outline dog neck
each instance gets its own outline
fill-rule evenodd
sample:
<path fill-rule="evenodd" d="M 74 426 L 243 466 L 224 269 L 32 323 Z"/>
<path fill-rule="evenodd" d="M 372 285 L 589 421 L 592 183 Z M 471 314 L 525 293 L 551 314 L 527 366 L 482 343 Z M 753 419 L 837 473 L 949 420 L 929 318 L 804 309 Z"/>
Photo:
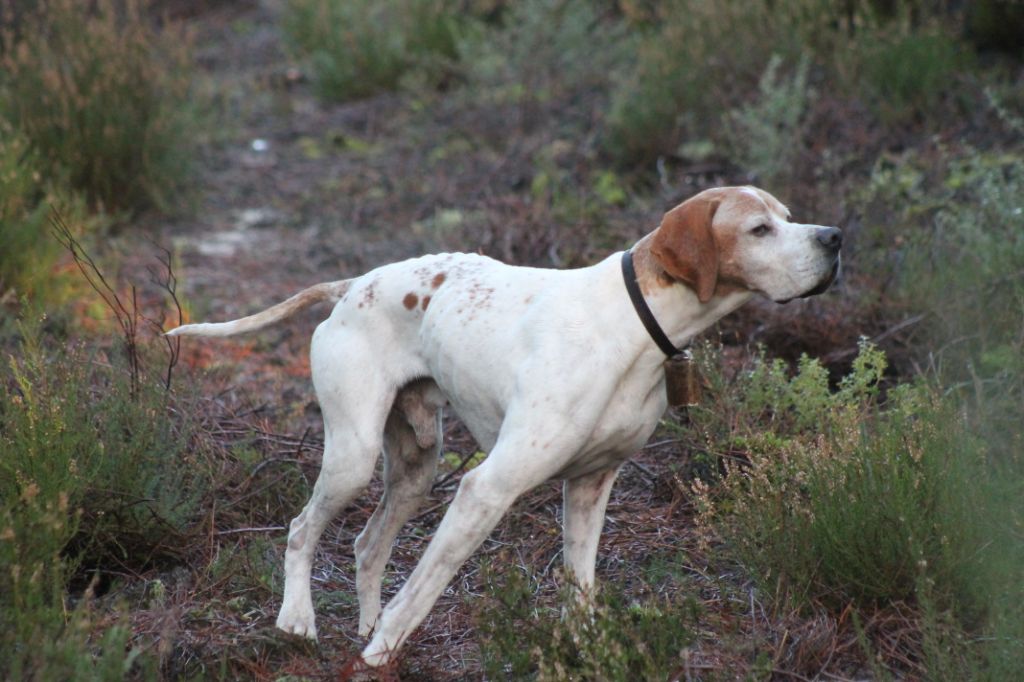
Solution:
<path fill-rule="evenodd" d="M 640 240 L 632 249 L 634 267 L 639 285 L 644 298 L 664 332 L 676 347 L 683 347 L 696 335 L 749 300 L 755 293 L 747 289 L 731 285 L 717 287 L 711 299 L 705 303 L 701 303 L 695 291 L 687 284 L 670 276 L 651 251 L 653 231 Z"/>

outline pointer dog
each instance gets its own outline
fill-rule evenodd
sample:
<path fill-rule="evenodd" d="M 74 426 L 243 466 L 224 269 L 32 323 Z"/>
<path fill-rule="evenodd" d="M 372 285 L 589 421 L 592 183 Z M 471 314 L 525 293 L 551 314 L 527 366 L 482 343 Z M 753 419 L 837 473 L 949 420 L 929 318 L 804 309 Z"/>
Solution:
<path fill-rule="evenodd" d="M 361 655 L 370 666 L 384 665 L 425 616 L 462 563 L 482 543 L 518 496 L 549 478 L 564 481 L 564 563 L 585 591 L 593 585 L 596 554 L 609 494 L 620 465 L 646 442 L 665 410 L 664 355 L 641 322 L 625 287 L 619 252 L 590 267 L 564 271 L 510 266 L 476 254 L 436 254 L 383 266 L 357 278 L 315 285 L 260 313 L 228 323 L 181 325 L 168 335 L 225 336 L 258 330 L 322 300 L 335 303 L 330 316 L 316 328 L 311 345 L 312 378 L 324 417 L 325 439 L 322 468 L 308 504 L 290 524 L 285 561 L 285 590 L 276 626 L 290 633 L 316 638 L 310 579 L 314 549 L 327 523 L 369 483 L 379 454 L 384 453 L 385 494 L 355 544 L 360 635 L 374 635 Z M 758 293 L 779 302 L 824 292 L 837 276 L 842 235 L 838 228 L 790 223 L 788 210 L 767 192 L 750 186 L 707 189 L 666 213 L 659 227 L 632 247 L 633 261 L 642 295 L 670 341 L 678 347 Z M 449 404 L 490 456 L 464 477 L 450 506 L 414 572 L 382 612 L 380 596 L 382 574 L 399 528 L 418 510 L 432 483 L 441 442 L 441 412 Z"/>

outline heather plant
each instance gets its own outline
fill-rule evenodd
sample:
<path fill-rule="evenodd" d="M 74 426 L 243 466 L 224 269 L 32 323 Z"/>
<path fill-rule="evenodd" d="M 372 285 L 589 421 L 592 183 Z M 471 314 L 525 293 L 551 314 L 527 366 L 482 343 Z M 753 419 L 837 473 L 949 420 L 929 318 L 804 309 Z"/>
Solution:
<path fill-rule="evenodd" d="M 65 584 L 71 572 L 71 567 L 54 539 L 75 528 L 73 516 L 69 516 L 66 497 L 44 502 L 40 489 L 28 486 L 19 498 L 4 500 L 0 514 L 0 668 L 0 675 L 9 680 L 90 680 L 114 682 L 135 676 L 144 680 L 155 677 L 155 662 L 146 655 L 144 647 L 132 641 L 132 631 L 125 617 L 117 616 L 113 624 L 109 615 L 94 613 L 92 587 L 74 604 L 67 598 Z"/>
<path fill-rule="evenodd" d="M 49 217 L 52 209 L 59 208 L 73 231 L 80 233 L 97 230 L 104 220 L 89 215 L 83 199 L 60 187 L 60 183 L 49 182 L 44 179 L 41 160 L 27 138 L 13 129 L 6 121 L 0 118 L 0 233 L 4 246 L 0 251 L 0 305 L 8 305 L 23 301 L 53 305 L 60 303 L 71 286 L 69 280 L 54 272 L 61 250 L 60 245 L 49 233 Z"/>
<path fill-rule="evenodd" d="M 783 184 L 788 178 L 801 143 L 802 126 L 811 93 L 808 83 L 809 58 L 805 55 L 801 58 L 792 74 L 788 76 L 780 72 L 783 63 L 780 57 L 772 56 L 759 82 L 757 99 L 742 105 L 726 114 L 723 122 L 724 138 L 730 150 L 730 157 L 750 173 L 758 183 Z"/>
<path fill-rule="evenodd" d="M 459 15 L 454 5 L 446 0 L 416 0 L 412 2 L 384 2 L 336 0 L 290 0 L 282 20 L 286 37 L 293 52 L 309 62 L 317 91 L 324 99 L 338 101 L 356 99 L 396 88 L 403 76 L 414 71 L 429 79 L 440 80 L 455 58 Z"/>
<path fill-rule="evenodd" d="M 800 0 L 768 4 L 730 0 L 714 3 L 702 3 L 677 0 L 659 5 L 653 20 L 634 28 L 640 36 L 635 67 L 623 71 L 614 90 L 604 144 L 611 155 L 621 163 L 643 162 L 674 152 L 683 139 L 705 138 L 716 132 L 722 113 L 740 105 L 755 88 L 773 54 L 787 62 L 800 55 L 800 38 L 809 32 L 809 23 L 825 19 L 826 12 L 812 2 Z M 770 45 L 770 51 L 735 49 L 735 45 Z"/>
<path fill-rule="evenodd" d="M 558 111 L 560 122 L 590 125 L 596 112 L 604 107 L 614 73 L 627 61 L 632 47 L 624 22 L 607 16 L 600 4 L 591 0 L 529 0 L 510 4 L 498 24 L 474 23 L 467 26 L 458 43 L 460 62 L 466 75 L 469 95 L 478 103 L 490 107 L 513 106 L 517 111 L 519 124 L 526 130 L 550 121 L 552 111 Z"/>
<path fill-rule="evenodd" d="M 649 19 L 633 26 L 640 38 L 635 64 L 624 71 L 613 93 L 604 143 L 607 150 L 620 164 L 636 164 L 685 151 L 680 142 L 713 139 L 723 133 L 753 134 L 768 146 L 749 145 L 731 138 L 724 141 L 738 163 L 752 163 L 750 170 L 761 173 L 773 160 L 767 149 L 776 149 L 794 132 L 805 102 L 808 82 L 812 76 L 828 79 L 830 91 L 848 99 L 864 99 L 884 124 L 895 124 L 930 114 L 932 108 L 950 93 L 958 71 L 971 62 L 967 46 L 956 36 L 954 15 L 947 11 L 938 18 L 925 20 L 935 9 L 913 1 L 832 3 L 819 0 L 787 0 L 769 3 L 752 3 L 733 0 L 713 3 L 675 0 L 656 4 Z M 765 81 L 780 78 L 774 61 L 798 66 L 790 80 Z M 736 49 L 755 45 L 768 47 L 764 49 Z"/>
<path fill-rule="evenodd" d="M 1024 157 L 1012 150 L 989 153 L 969 150 L 961 154 L 941 153 L 940 158 L 894 157 L 881 159 L 861 200 L 868 228 L 867 252 L 881 255 L 866 265 L 873 276 L 892 283 L 889 293 L 892 307 L 908 315 L 923 314 L 922 326 L 926 331 L 917 362 L 932 369 L 968 406 L 973 426 L 1001 444 L 995 451 L 1013 452 L 1024 437 L 1019 407 L 1024 399 L 1024 340 L 1019 323 L 1024 312 L 1024 280 L 1019 276 L 1024 263 Z"/>
<path fill-rule="evenodd" d="M 191 177 L 198 117 L 190 58 L 191 38 L 183 31 L 167 23 L 158 28 L 147 14 L 145 0 L 78 2 L 74 0 L 46 0 L 30 11 L 21 11 L 17 31 L 5 29 L 0 56 L 0 113 L 22 132 L 44 164 L 40 171 L 50 177 L 64 177 L 71 186 L 86 193 L 92 203 L 111 209 L 170 208 Z"/>
<path fill-rule="evenodd" d="M 1003 679 L 1024 664 L 1024 605 L 1021 544 L 1015 536 L 1024 520 L 1021 448 L 1024 431 L 1020 417 L 1024 394 L 1021 323 L 1024 318 L 1024 281 L 1020 276 L 1024 263 L 1024 163 L 1018 148 L 986 153 L 968 148 L 955 153 L 945 149 L 926 157 L 913 154 L 879 160 L 861 200 L 868 230 L 863 248 L 875 257 L 864 265 L 871 275 L 887 282 L 889 306 L 900 315 L 921 315 L 919 345 L 914 361 L 945 387 L 946 400 L 958 409 L 955 415 L 948 407 L 941 428 L 961 434 L 949 443 L 953 466 L 967 468 L 954 479 L 950 498 L 970 507 L 958 522 L 963 535 L 984 543 L 959 577 L 962 593 L 956 618 L 978 634 L 971 649 L 971 674 L 978 679 Z"/>
<path fill-rule="evenodd" d="M 918 116 L 927 116 L 952 89 L 957 76 L 970 61 L 970 54 L 965 45 L 942 26 L 936 25 L 925 30 L 898 23 L 873 31 L 856 43 L 852 62 L 858 65 L 856 78 L 851 72 L 846 80 L 857 84 L 882 119 L 887 122 L 897 122 Z"/>
<path fill-rule="evenodd" d="M 728 452 L 720 479 L 704 473 L 693 484 L 700 510 L 699 519 L 709 541 L 723 540 L 728 551 L 757 577 L 765 591 L 797 607 L 825 603 L 838 611 L 849 605 L 865 613 L 890 603 L 909 603 L 919 610 L 923 639 L 921 654 L 930 670 L 950 669 L 956 675 L 1005 667 L 1020 661 L 1019 636 L 1024 623 L 1020 609 L 1006 604 L 1020 604 L 1021 550 L 1011 537 L 1024 518 L 1018 474 L 1006 477 L 1020 465 L 993 464 L 989 446 L 970 431 L 954 403 L 926 384 L 898 386 L 881 398 L 877 390 L 886 366 L 884 354 L 864 343 L 850 373 L 832 388 L 826 371 L 814 360 L 804 359 L 792 377 L 783 364 L 761 359 L 724 388 L 727 395 L 707 409 L 692 410 L 691 419 L 711 452 Z M 982 646 L 967 645 L 966 631 L 989 637 L 1002 631 L 1016 633 Z"/>
<path fill-rule="evenodd" d="M 0 499 L 7 501 L 31 498 L 34 508 L 14 503 L 5 509 L 14 521 L 13 532 L 21 534 L 18 515 L 38 507 L 40 514 L 55 514 L 65 517 L 23 537 L 47 551 L 60 551 L 70 567 L 116 565 L 140 569 L 179 557 L 198 502 L 206 489 L 203 463 L 188 449 L 192 428 L 176 400 L 161 382 L 147 377 L 134 386 L 127 368 L 119 356 L 99 357 L 74 346 L 66 350 L 48 347 L 33 326 L 22 325 L 23 341 L 8 363 L 12 379 L 0 388 L 0 432 L 5 455 L 0 462 Z"/>
<path fill-rule="evenodd" d="M 76 607 L 68 603 L 68 585 L 74 576 L 83 576 L 95 568 L 114 566 L 136 571 L 178 554 L 182 538 L 194 515 L 196 498 L 203 490 L 201 469 L 184 450 L 188 428 L 168 417 L 169 399 L 162 387 L 131 392 L 121 371 L 77 349 L 58 351 L 45 347 L 34 326 L 22 325 L 23 341 L 17 356 L 9 358 L 11 380 L 0 385 L 0 442 L 5 456 L 0 460 L 0 672 L 6 679 L 123 679 L 130 671 L 149 664 L 131 644 L 131 628 L 92 613 L 90 587 Z"/>
<path fill-rule="evenodd" d="M 612 586 L 603 586 L 589 602 L 578 600 L 569 586 L 559 594 L 565 606 L 563 612 L 538 604 L 535 582 L 529 574 L 516 568 L 505 571 L 500 579 L 485 567 L 486 586 L 483 600 L 476 613 L 476 623 L 480 638 L 484 669 L 489 678 L 563 681 L 585 679 L 618 680 L 658 679 L 681 666 L 681 653 L 694 639 L 694 627 L 699 610 L 695 600 L 686 598 L 675 601 L 659 597 L 631 602 Z"/>

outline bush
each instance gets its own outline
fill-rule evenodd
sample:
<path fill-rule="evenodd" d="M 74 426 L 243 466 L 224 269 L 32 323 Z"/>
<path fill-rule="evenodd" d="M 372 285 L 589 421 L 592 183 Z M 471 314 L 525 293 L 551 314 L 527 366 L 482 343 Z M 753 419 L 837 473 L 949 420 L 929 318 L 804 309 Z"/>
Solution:
<path fill-rule="evenodd" d="M 939 27 L 928 30 L 906 30 L 902 32 L 878 31 L 864 38 L 857 48 L 860 64 L 859 77 L 855 80 L 884 121 L 897 121 L 928 114 L 950 90 L 956 76 L 968 61 L 963 44 Z"/>
<path fill-rule="evenodd" d="M 54 269 L 61 252 L 60 244 L 51 236 L 49 229 L 49 213 L 55 207 L 60 209 L 66 221 L 77 234 L 98 229 L 102 222 L 99 218 L 89 217 L 84 201 L 60 188 L 58 183 L 44 182 L 38 155 L 23 135 L 19 134 L 4 120 L 0 118 L 0 233 L 5 247 L 0 251 L 0 305 L 14 303 L 23 300 L 54 306 L 62 302 L 64 292 L 70 285 L 66 279 L 55 274 Z"/>
<path fill-rule="evenodd" d="M 757 99 L 730 112 L 725 118 L 723 127 L 726 134 L 726 142 L 731 151 L 730 158 L 753 175 L 756 182 L 768 184 L 783 184 L 789 176 L 801 142 L 801 129 L 810 94 L 807 81 L 809 61 L 806 56 L 802 57 L 791 78 L 778 73 L 783 61 L 777 56 L 772 56 L 758 84 L 759 95 Z"/>
<path fill-rule="evenodd" d="M 0 672 L 9 680 L 86 680 L 118 682 L 132 676 L 142 679 L 156 679 L 155 661 L 145 654 L 144 647 L 132 643 L 132 632 L 126 618 L 120 617 L 112 625 L 108 616 L 93 613 L 91 588 L 75 607 L 64 601 L 64 584 L 68 570 L 56 548 L 39 540 L 52 536 L 55 529 L 66 521 L 66 510 L 40 505 L 31 492 L 20 500 L 22 507 L 15 518 L 6 511 L 0 517 L 0 568 L 11 575 L 10 581 L 0 581 L 5 590 L 0 599 Z"/>
<path fill-rule="evenodd" d="M 180 415 L 195 413 L 182 407 L 162 384 L 146 381 L 133 382 L 122 360 L 87 354 L 80 348 L 65 350 L 44 347 L 36 330 L 24 324 L 22 346 L 10 361 L 11 378 L 0 384 L 0 487 L 0 676 L 12 679 L 82 679 L 122 679 L 140 653 L 126 650 L 131 629 L 90 615 L 89 589 L 78 608 L 70 610 L 64 599 L 70 583 L 92 571 L 114 567 L 133 573 L 180 560 L 201 498 L 209 487 L 203 464 L 189 451 L 192 428 Z M 92 640 L 93 629 L 106 629 L 101 642 Z"/>
<path fill-rule="evenodd" d="M 625 62 L 632 47 L 622 22 L 603 14 L 600 4 L 591 0 L 528 0 L 511 4 L 505 11 L 500 25 L 474 24 L 467 29 L 459 42 L 460 59 L 474 101 L 487 107 L 516 106 L 521 127 L 528 130 L 542 124 L 552 124 L 550 112 L 559 111 L 559 123 L 578 121 L 585 126 L 591 126 L 594 112 L 602 109 L 615 72 Z"/>
<path fill-rule="evenodd" d="M 916 360 L 933 371 L 964 398 L 972 416 L 972 425 L 1000 444 L 992 450 L 1015 452 L 1024 434 L 1019 408 L 1024 400 L 1024 365 L 1019 324 L 1024 306 L 1024 203 L 1024 159 L 1019 152 L 980 153 L 967 150 L 962 154 L 940 153 L 938 158 L 911 155 L 881 159 L 861 200 L 868 230 L 866 249 L 879 255 L 871 267 L 873 277 L 893 283 L 888 291 L 893 307 L 907 314 L 924 313 L 922 344 Z"/>
<path fill-rule="evenodd" d="M 754 92 L 770 58 L 775 53 L 785 62 L 800 55 L 800 41 L 813 14 L 805 8 L 815 3 L 802 0 L 774 3 L 751 3 L 738 0 L 710 3 L 677 0 L 661 4 L 654 22 L 639 29 L 641 35 L 635 70 L 624 75 L 613 95 L 604 146 L 619 163 L 636 163 L 650 161 L 659 156 L 673 153 L 684 138 L 706 138 L 716 130 L 722 111 L 728 111 L 746 100 L 746 92 Z M 735 48 L 739 45 L 766 45 L 772 52 Z"/>
<path fill-rule="evenodd" d="M 724 540 L 735 557 L 758 577 L 764 590 L 798 607 L 824 602 L 838 612 L 848 605 L 868 613 L 888 603 L 911 603 L 918 611 L 923 633 L 920 655 L 932 675 L 944 669 L 955 676 L 1021 662 L 1020 639 L 987 640 L 997 632 L 1015 631 L 1017 638 L 1024 623 L 1020 605 L 1023 551 L 1011 538 L 1024 518 L 1019 471 L 1008 479 L 1006 466 L 991 466 L 987 446 L 967 430 L 955 407 L 928 387 L 906 385 L 890 390 L 880 408 L 876 389 L 886 367 L 883 354 L 864 344 L 851 373 L 831 392 L 827 373 L 816 361 L 805 359 L 792 379 L 781 364 L 760 361 L 729 389 L 728 409 L 695 410 L 695 426 L 709 437 L 711 451 L 731 453 L 721 482 L 715 486 L 699 479 L 695 483 L 703 527 Z M 986 644 L 970 644 L 964 632 L 980 635 Z"/>
<path fill-rule="evenodd" d="M 681 667 L 681 653 L 694 639 L 693 629 L 698 613 L 696 601 L 691 598 L 681 599 L 678 603 L 664 598 L 651 598 L 641 603 L 629 603 L 625 596 L 609 588 L 598 592 L 591 604 L 578 601 L 568 588 L 561 595 L 567 605 L 563 615 L 537 604 L 534 584 L 528 573 L 512 568 L 500 582 L 488 571 L 484 598 L 476 613 L 476 624 L 480 638 L 485 672 L 490 679 L 591 680 L 615 680 L 619 681 L 660 679 Z"/>
<path fill-rule="evenodd" d="M 778 82 L 766 95 L 765 82 L 758 88 L 758 79 L 776 75 L 769 67 L 773 60 L 795 65 L 806 57 L 814 72 L 829 83 L 828 91 L 847 98 L 864 97 L 885 123 L 899 123 L 929 113 L 950 91 L 956 72 L 970 61 L 969 51 L 955 35 L 950 17 L 925 21 L 919 18 L 935 12 L 926 2 L 834 3 L 817 0 L 787 0 L 751 3 L 735 0 L 713 3 L 670 0 L 656 4 L 652 19 L 636 27 L 641 36 L 635 68 L 624 75 L 613 95 L 608 127 L 604 137 L 606 149 L 619 164 L 635 164 L 678 153 L 681 141 L 704 141 L 717 135 L 723 111 L 738 112 L 738 134 L 751 127 L 762 137 L 771 133 L 766 124 L 750 117 L 763 113 L 778 117 L 775 121 L 792 128 L 792 112 L 801 109 L 806 92 L 807 66 L 800 66 L 789 88 Z M 741 141 L 729 140 L 738 163 L 751 161 Z M 787 137 L 785 129 L 775 137 Z"/>
<path fill-rule="evenodd" d="M 456 56 L 457 8 L 445 0 L 417 0 L 410 2 L 359 0 L 290 0 L 283 19 L 283 28 L 293 51 L 310 62 L 317 91 L 324 99 L 342 101 L 360 98 L 395 88 L 406 73 L 416 71 L 433 79 L 439 79 Z"/>
<path fill-rule="evenodd" d="M 81 3 L 74 0 L 44 0 L 31 12 L 21 11 L 17 35 L 8 30 L 1 41 L 5 48 L 0 57 L 0 113 L 24 133 L 45 164 L 43 172 L 56 177 L 64 175 L 72 187 L 85 191 L 92 202 L 112 209 L 167 208 L 190 178 L 198 111 L 191 100 L 193 93 L 189 50 L 191 42 L 185 32 L 166 26 L 158 31 L 146 16 L 144 0 L 100 0 L 95 3 Z"/>
<path fill-rule="evenodd" d="M 144 379 L 134 384 L 127 367 L 117 358 L 92 357 L 76 346 L 67 351 L 44 348 L 35 332 L 27 329 L 17 358 L 9 360 L 13 379 L 0 388 L 0 429 L 5 455 L 0 464 L 0 500 L 17 500 L 31 494 L 45 510 L 59 509 L 68 516 L 68 522 L 54 527 L 46 543 L 37 532 L 31 537 L 42 546 L 58 547 L 72 563 L 88 566 L 118 565 L 139 570 L 180 556 L 185 532 L 195 516 L 198 501 L 207 488 L 201 464 L 189 450 L 191 424 L 182 420 L 173 396 L 162 384 Z M 6 510 L 13 515 L 22 507 L 16 503 Z"/>

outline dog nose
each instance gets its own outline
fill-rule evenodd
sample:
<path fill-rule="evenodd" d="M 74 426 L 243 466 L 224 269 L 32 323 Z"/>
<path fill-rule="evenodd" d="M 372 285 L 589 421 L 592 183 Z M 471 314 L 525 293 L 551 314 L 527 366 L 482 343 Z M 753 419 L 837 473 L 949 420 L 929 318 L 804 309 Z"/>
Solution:
<path fill-rule="evenodd" d="M 823 246 L 833 252 L 839 251 L 842 245 L 842 233 L 840 229 L 833 227 L 819 229 L 815 235 L 817 241 Z"/>

